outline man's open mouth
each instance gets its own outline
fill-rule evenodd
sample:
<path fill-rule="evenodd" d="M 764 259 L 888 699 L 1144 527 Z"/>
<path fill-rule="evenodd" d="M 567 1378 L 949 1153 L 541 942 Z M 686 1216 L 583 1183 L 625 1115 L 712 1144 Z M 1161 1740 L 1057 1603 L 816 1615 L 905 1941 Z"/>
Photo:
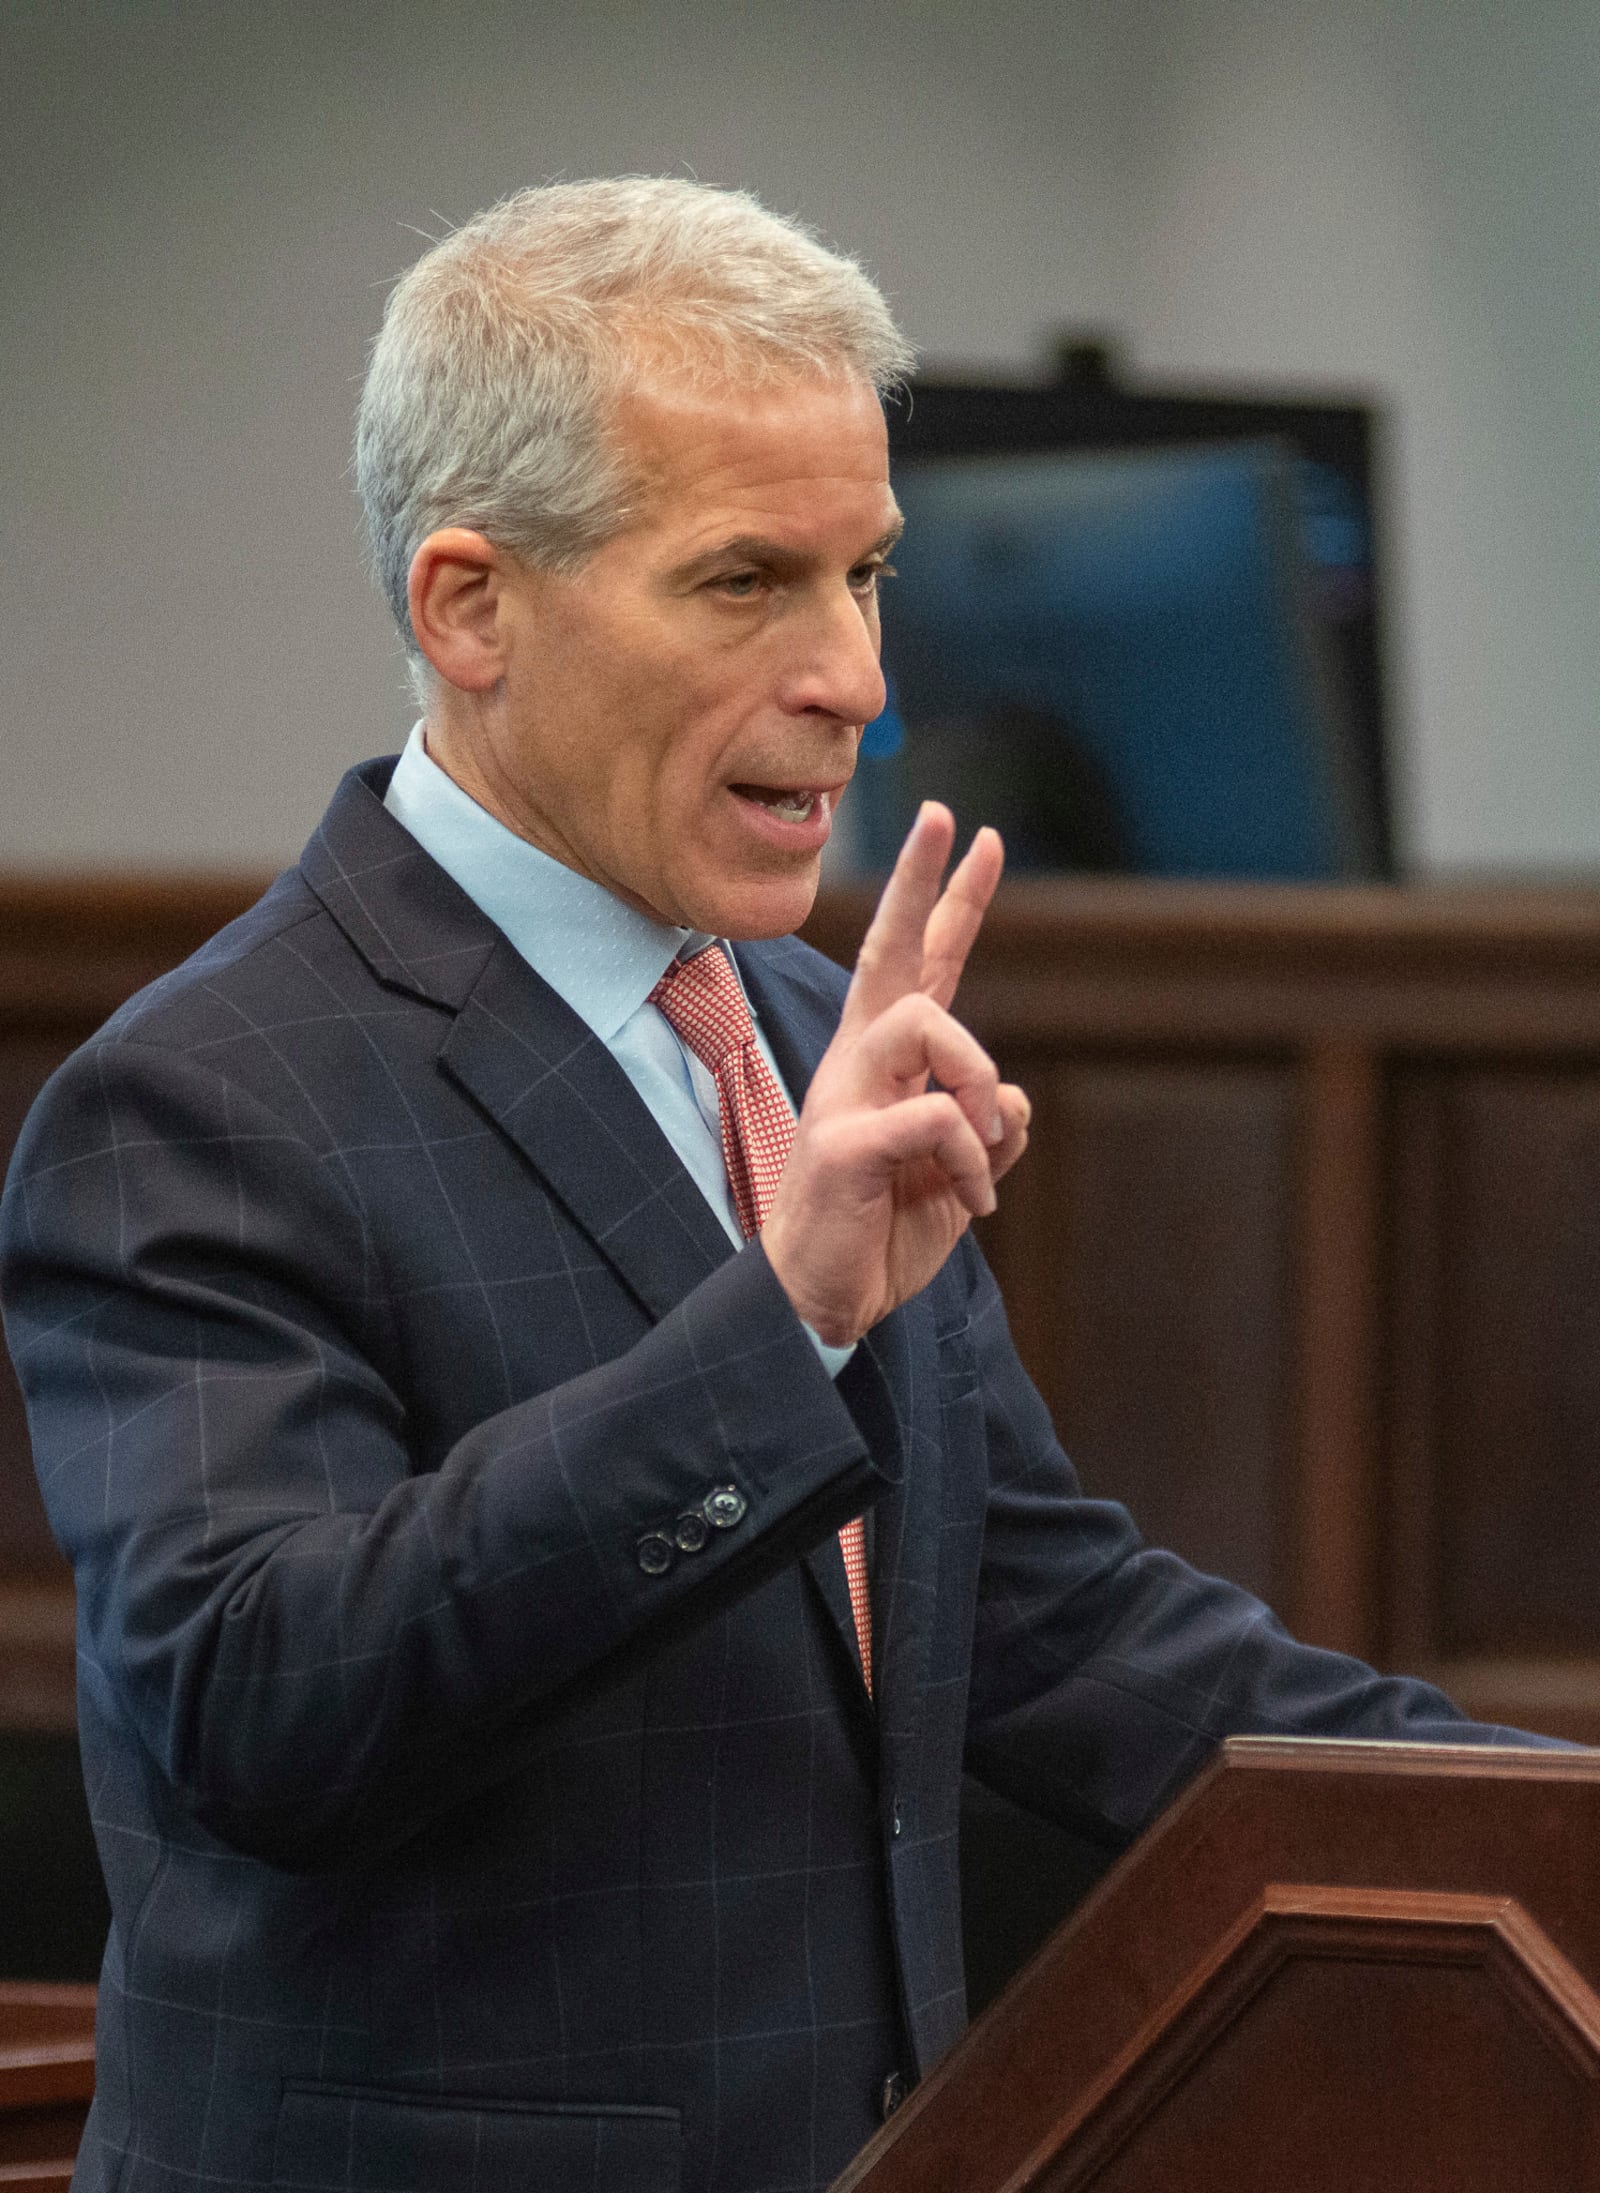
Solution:
<path fill-rule="evenodd" d="M 736 795 L 760 805 L 782 821 L 797 823 L 809 821 L 817 814 L 820 802 L 822 816 L 826 818 L 833 795 L 829 791 L 810 788 L 782 788 L 741 783 L 729 787 Z"/>

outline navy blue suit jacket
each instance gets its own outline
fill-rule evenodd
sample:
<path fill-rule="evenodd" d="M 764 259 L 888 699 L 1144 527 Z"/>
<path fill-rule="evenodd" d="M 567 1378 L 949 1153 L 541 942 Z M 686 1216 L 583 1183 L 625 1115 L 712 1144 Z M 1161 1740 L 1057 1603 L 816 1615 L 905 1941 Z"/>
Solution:
<path fill-rule="evenodd" d="M 1133 1836 L 1228 1730 L 1460 1736 L 1464 1727 L 1438 1694 L 1292 1643 L 1255 1600 L 1143 1545 L 1122 1509 L 1085 1499 L 1013 1354 L 995 1287 L 971 1242 L 830 1381 L 755 1242 L 737 1253 L 610 1055 L 381 806 L 382 763 L 347 777 L 301 864 L 192 961 L 134 1001 L 49 1084 L 20 1142 L 2 1213 L 7 1326 L 52 1522 L 78 1573 L 83 1759 L 114 1912 L 101 1993 L 98 2090 L 76 2184 L 131 2193 L 267 2188 L 764 2193 L 824 2187 L 875 2126 L 884 2077 L 924 2071 L 963 2029 L 956 1835 L 961 1770 L 1114 1844 Z M 789 940 L 739 950 L 747 985 L 792 1089 L 802 1090 L 836 1019 L 843 977 Z M 862 1685 L 835 1528 L 872 1508 L 877 1699 Z M 639 1555 L 691 1517 L 670 1568 Z"/>

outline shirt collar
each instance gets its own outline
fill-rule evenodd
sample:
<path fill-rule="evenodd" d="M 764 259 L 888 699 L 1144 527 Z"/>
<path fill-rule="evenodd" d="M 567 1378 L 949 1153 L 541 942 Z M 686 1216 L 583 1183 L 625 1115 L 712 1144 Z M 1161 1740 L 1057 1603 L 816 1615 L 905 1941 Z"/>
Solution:
<path fill-rule="evenodd" d="M 413 730 L 390 781 L 383 804 L 504 934 L 522 956 L 606 1044 L 645 1001 L 673 959 L 712 940 L 689 929 L 661 925 L 520 837 L 471 799 L 427 754 L 420 722 Z"/>

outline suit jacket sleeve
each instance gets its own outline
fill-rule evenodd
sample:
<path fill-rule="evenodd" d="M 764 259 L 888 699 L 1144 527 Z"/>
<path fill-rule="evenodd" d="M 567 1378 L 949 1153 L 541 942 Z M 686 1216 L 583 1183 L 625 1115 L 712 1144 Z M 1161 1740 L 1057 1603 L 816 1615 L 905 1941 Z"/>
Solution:
<path fill-rule="evenodd" d="M 882 1489 L 864 1441 L 755 1243 L 727 1261 L 630 1350 L 596 1370 L 491 1416 L 426 1473 L 413 1468 L 404 1398 L 377 1371 L 360 1337 L 383 1312 L 387 1280 L 334 1163 L 316 1155 L 255 1099 L 189 1056 L 128 1040 L 100 1042 L 68 1064 L 33 1114 L 13 1167 L 0 1230 L 10 1347 L 30 1408 L 37 1466 L 55 1531 L 78 1572 L 80 1641 L 187 1810 L 221 1838 L 285 1865 L 316 1865 L 413 1832 L 436 1810 L 515 1765 L 518 1735 L 574 1686 L 615 1670 L 629 1650 L 707 1612 L 825 1535 Z M 659 1577 L 640 1567 L 639 1540 L 727 1484 L 747 1503 L 743 1517 Z"/>
<path fill-rule="evenodd" d="M 967 1755 L 971 1771 L 1000 1792 L 1115 1849 L 1133 1839 L 1227 1734 L 1283 1734 L 1485 1743 L 1545 1741 L 1468 1721 L 1442 1693 L 1421 1681 L 1381 1676 L 1353 1658 L 1301 1644 L 1251 1595 L 1144 1544 L 1123 1507 L 1084 1497 L 1040 1398 L 1015 1356 L 995 1282 L 973 1246 L 971 1329 L 987 1417 L 990 1487 L 976 1625 Z"/>

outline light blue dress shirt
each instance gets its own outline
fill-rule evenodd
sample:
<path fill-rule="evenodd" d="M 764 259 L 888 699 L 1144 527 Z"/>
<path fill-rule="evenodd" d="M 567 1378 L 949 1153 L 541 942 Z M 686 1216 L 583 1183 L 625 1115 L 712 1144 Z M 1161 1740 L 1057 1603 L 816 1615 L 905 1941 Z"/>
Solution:
<path fill-rule="evenodd" d="M 722 1156 L 719 1100 L 713 1075 L 682 1041 L 648 996 L 674 959 L 715 941 L 699 932 L 658 923 L 518 836 L 470 798 L 428 755 L 419 723 L 402 751 L 385 797 L 385 806 L 610 1050 L 735 1243 L 744 1243 Z M 855 1351 L 826 1345 L 813 1331 L 812 1340 L 831 1375 L 836 1375 Z M 755 1041 L 781 1089 L 784 1081 L 758 1022 Z"/>

